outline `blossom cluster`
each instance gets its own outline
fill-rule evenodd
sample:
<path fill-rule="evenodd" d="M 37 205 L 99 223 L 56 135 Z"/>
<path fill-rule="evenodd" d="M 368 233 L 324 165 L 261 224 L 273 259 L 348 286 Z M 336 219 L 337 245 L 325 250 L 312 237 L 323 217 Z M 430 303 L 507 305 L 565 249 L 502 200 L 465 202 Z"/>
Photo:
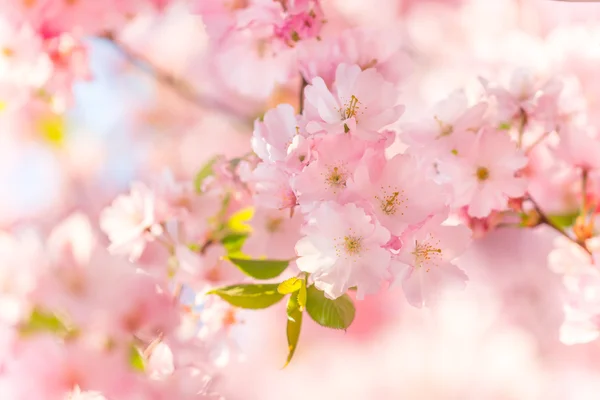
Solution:
<path fill-rule="evenodd" d="M 113 257 L 105 251 L 87 218 L 79 212 L 67 218 L 44 239 L 32 232 L 26 232 L 19 237 L 3 234 L 0 239 L 3 289 L 1 300 L 2 308 L 0 319 L 2 366 L 0 378 L 0 392 L 9 399 L 169 399 L 219 398 L 212 390 L 212 365 L 207 346 L 200 339 L 194 324 L 188 322 L 170 288 L 161 280 L 123 258 Z"/>
<path fill-rule="evenodd" d="M 73 102 L 72 88 L 75 82 L 92 78 L 89 62 L 88 45 L 85 40 L 91 36 L 110 37 L 117 34 L 129 19 L 138 14 L 163 9 L 170 0 L 115 0 L 98 2 L 91 0 L 72 1 L 66 0 L 31 0 L 17 1 L 7 0 L 1 2 L 0 29 L 0 63 L 2 95 L 0 101 L 3 111 L 2 122 L 8 129 L 32 133 L 41 133 L 56 141 L 56 125 L 62 124 L 62 115 Z"/>
<path fill-rule="evenodd" d="M 95 38 L 109 43 L 142 74 L 155 75 L 156 103 L 137 106 L 125 128 L 135 150 L 130 154 L 117 139 L 107 154 L 124 153 L 136 179 L 118 166 L 110 171 L 130 188 L 125 193 L 71 160 L 64 182 L 65 204 L 31 222 L 9 224 L 0 231 L 0 399 L 18 400 L 225 399 L 221 377 L 233 372 L 244 355 L 239 342 L 254 341 L 255 360 L 232 383 L 239 398 L 253 398 L 246 387 L 270 375 L 256 365 L 276 337 L 287 341 L 287 364 L 297 351 L 301 330 L 307 350 L 298 358 L 326 364 L 320 350 L 354 352 L 329 364 L 342 377 L 350 399 L 363 395 L 344 374 L 345 361 L 372 362 L 353 340 L 390 331 L 382 342 L 394 350 L 381 359 L 397 374 L 398 359 L 414 360 L 412 346 L 393 347 L 398 333 L 444 363 L 448 337 L 457 345 L 453 360 L 461 358 L 465 337 L 476 368 L 457 363 L 457 377 L 468 381 L 484 362 L 493 366 L 484 380 L 497 391 L 493 394 L 464 384 L 441 393 L 405 386 L 409 396 L 496 398 L 499 392 L 525 399 L 537 399 L 523 382 L 560 369 L 550 362 L 575 353 L 562 344 L 588 343 L 600 337 L 600 236 L 597 228 L 600 209 L 600 100 L 595 80 L 600 62 L 596 49 L 598 30 L 529 26 L 525 29 L 500 29 L 501 35 L 474 23 L 485 13 L 474 6 L 479 0 L 381 0 L 376 7 L 360 5 L 361 1 L 277 0 L 0 0 L 0 124 L 11 137 L 0 148 L 3 157 L 38 131 L 53 142 L 65 132 L 66 111 L 74 105 L 74 84 L 94 79 L 89 54 Z M 187 54 L 172 58 L 136 51 L 127 39 L 147 29 L 168 36 L 162 46 Z M 318 327 L 346 330 L 352 344 L 336 343 Z M 429 341 L 428 329 L 413 326 L 431 317 L 443 331 Z M 508 358 L 512 364 L 530 363 L 526 379 L 504 368 Z M 155 121 L 151 134 L 140 129 L 143 118 Z M 502 391 L 497 376 L 519 382 Z M 528 16 L 526 2 L 508 1 L 517 10 Z M 397 398 L 379 394 L 380 388 L 369 388 L 366 397 Z M 374 368 L 373 385 L 389 386 Z M 270 317 L 280 325 L 282 317 L 286 335 L 270 326 Z M 198 41 L 181 39 L 189 32 L 198 33 Z M 433 371 L 420 365 L 419 380 Z M 534 352 L 549 357 L 532 362 Z M 322 396 L 326 389 L 308 384 Z M 417 375 L 413 364 L 402 367 Z M 292 384 L 280 379 L 281 390 Z M 55 146 L 55 158 L 65 155 Z M 319 326 L 302 323 L 309 318 Z"/>
<path fill-rule="evenodd" d="M 445 224 L 450 212 L 464 208 L 470 217 L 485 218 L 495 211 L 507 210 L 510 199 L 520 199 L 526 194 L 527 180 L 519 176 L 528 161 L 506 129 L 502 130 L 499 121 L 513 122 L 514 115 L 499 112 L 510 106 L 500 103 L 492 110 L 491 97 L 500 98 L 496 93 L 482 94 L 480 101 L 470 106 L 464 93 L 456 92 L 437 106 L 431 119 L 404 127 L 400 136 L 409 148 L 402 154 L 386 155 L 386 151 L 398 138 L 391 128 L 402 115 L 404 107 L 398 104 L 400 82 L 386 80 L 376 65 L 364 67 L 342 63 L 336 67 L 334 80 L 328 86 L 323 78 L 316 76 L 304 90 L 304 106 L 301 115 L 296 115 L 292 107 L 285 104 L 267 112 L 255 125 L 252 148 L 262 161 L 255 169 L 250 180 L 254 186 L 258 207 L 299 210 L 304 217 L 303 238 L 296 244 L 297 264 L 300 270 L 311 274 L 316 286 L 334 300 L 355 286 L 358 297 L 377 292 L 385 282 L 401 283 L 410 303 L 417 306 L 430 303 L 447 286 L 463 286 L 467 276 L 452 263 L 468 245 L 470 232 L 464 225 Z M 514 98 L 506 95 L 506 103 Z"/>

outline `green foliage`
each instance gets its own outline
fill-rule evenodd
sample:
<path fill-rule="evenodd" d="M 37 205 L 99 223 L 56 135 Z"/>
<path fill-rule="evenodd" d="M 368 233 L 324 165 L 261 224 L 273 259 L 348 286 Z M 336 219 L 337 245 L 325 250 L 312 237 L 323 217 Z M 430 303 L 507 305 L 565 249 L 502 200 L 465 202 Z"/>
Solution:
<path fill-rule="evenodd" d="M 567 214 L 557 215 L 549 215 L 548 218 L 551 222 L 558 226 L 562 228 L 567 228 L 573 226 L 577 217 L 579 216 L 579 212 L 578 211 L 576 212 Z"/>
<path fill-rule="evenodd" d="M 234 233 L 250 233 L 251 229 L 247 222 L 253 218 L 254 210 L 251 206 L 238 211 L 231 216 L 227 223 L 227 231 Z"/>
<path fill-rule="evenodd" d="M 214 157 L 205 164 L 196 175 L 194 179 L 194 187 L 197 193 L 202 193 L 202 185 L 205 179 L 213 174 L 213 167 L 218 159 L 217 157 Z"/>
<path fill-rule="evenodd" d="M 299 278 L 295 277 L 292 277 L 280 283 L 278 287 L 278 292 L 285 295 L 285 294 L 289 294 L 298 291 L 303 285 L 303 280 Z"/>
<path fill-rule="evenodd" d="M 145 364 L 143 356 L 139 349 L 134 345 L 133 344 L 130 348 L 129 355 L 129 363 L 130 365 L 135 371 L 140 372 L 144 372 L 145 370 Z"/>
<path fill-rule="evenodd" d="M 237 307 L 248 309 L 262 309 L 267 308 L 279 302 L 284 296 L 276 291 L 279 284 L 240 284 L 214 289 L 207 294 L 215 294 L 219 296 L 230 304 Z"/>
<path fill-rule="evenodd" d="M 307 288 L 307 292 L 306 309 L 311 318 L 316 322 L 322 326 L 334 329 L 347 329 L 353 321 L 355 316 L 355 308 L 353 303 L 349 296 L 345 294 L 337 299 L 333 300 L 326 298 L 323 292 L 319 290 L 313 285 Z"/>
<path fill-rule="evenodd" d="M 23 335 L 30 335 L 38 333 L 49 333 L 64 336 L 69 333 L 69 329 L 65 325 L 55 314 L 46 312 L 37 308 L 32 311 L 28 321 L 21 325 L 20 332 Z"/>
<path fill-rule="evenodd" d="M 288 267 L 290 261 L 284 260 L 256 260 L 232 257 L 228 257 L 229 260 L 247 275 L 254 278 L 263 280 L 276 278 L 278 276 Z"/>
<path fill-rule="evenodd" d="M 227 251 L 227 255 L 235 257 L 239 257 L 243 256 L 242 249 L 246 239 L 247 239 L 248 235 L 243 233 L 233 233 L 228 235 L 223 238 L 222 242 L 221 242 Z"/>
<path fill-rule="evenodd" d="M 307 298 L 307 291 L 306 282 L 304 279 L 300 288 L 298 292 L 298 300 L 299 306 L 302 311 L 306 308 Z"/>
<path fill-rule="evenodd" d="M 288 300 L 287 309 L 287 326 L 286 330 L 288 345 L 288 354 L 285 366 L 289 364 L 296 350 L 300 336 L 303 313 L 297 298 L 298 295 L 292 294 Z"/>

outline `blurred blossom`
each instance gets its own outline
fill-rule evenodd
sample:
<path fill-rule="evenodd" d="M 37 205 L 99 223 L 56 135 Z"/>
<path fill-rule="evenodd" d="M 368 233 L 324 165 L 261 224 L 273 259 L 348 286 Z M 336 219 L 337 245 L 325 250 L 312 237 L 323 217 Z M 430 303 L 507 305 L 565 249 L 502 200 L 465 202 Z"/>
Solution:
<path fill-rule="evenodd" d="M 592 400 L 600 389 L 600 179 L 600 28 L 600 3 L 531 0 L 107 0 L 0 0 L 0 398 L 8 400 L 379 399 Z"/>

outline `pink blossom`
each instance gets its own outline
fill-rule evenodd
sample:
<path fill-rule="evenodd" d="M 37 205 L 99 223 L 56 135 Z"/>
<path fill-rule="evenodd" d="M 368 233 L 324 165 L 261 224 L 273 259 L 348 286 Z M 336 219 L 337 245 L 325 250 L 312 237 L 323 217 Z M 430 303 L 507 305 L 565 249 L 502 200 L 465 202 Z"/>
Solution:
<path fill-rule="evenodd" d="M 408 144 L 418 148 L 417 153 L 422 156 L 437 157 L 450 157 L 454 154 L 461 154 L 464 150 L 474 139 L 476 134 L 485 123 L 484 115 L 488 107 L 486 103 L 479 103 L 469 106 L 466 94 L 461 89 L 452 93 L 445 99 L 436 104 L 433 110 L 433 118 L 407 127 L 403 130 L 402 134 Z"/>
<path fill-rule="evenodd" d="M 388 82 L 374 69 L 370 68 L 363 71 L 358 65 L 341 64 L 337 67 L 333 93 L 328 89 L 323 79 L 316 77 L 305 90 L 305 110 L 304 115 L 307 121 L 306 129 L 309 134 L 319 133 L 342 134 L 347 133 L 365 140 L 375 141 L 380 138 L 379 130 L 397 121 L 404 111 L 404 107 L 397 104 L 399 94 L 392 83 Z"/>
<path fill-rule="evenodd" d="M 339 199 L 345 193 L 348 180 L 352 177 L 353 173 L 365 150 L 365 143 L 360 140 L 347 135 L 331 135 L 323 138 L 315 147 L 316 158 L 301 172 L 291 179 L 293 189 L 300 205 L 309 205 L 315 201 L 319 201 Z"/>
<path fill-rule="evenodd" d="M 299 60 L 301 71 L 305 79 L 309 82 L 320 76 L 329 87 L 333 84 L 337 66 L 342 63 L 359 65 L 363 69 L 374 68 L 388 81 L 397 85 L 403 82 L 409 75 L 413 67 L 413 63 L 409 56 L 402 50 L 401 34 L 393 30 L 377 29 L 370 29 L 363 27 L 359 27 L 345 30 L 336 36 L 321 40 L 304 41 L 298 46 Z"/>
<path fill-rule="evenodd" d="M 252 233 L 245 242 L 242 251 L 246 254 L 255 258 L 262 257 L 284 260 L 292 259 L 295 255 L 294 247 L 296 243 L 300 238 L 300 228 L 304 219 L 300 213 L 295 213 L 291 216 L 289 210 L 277 210 L 257 208 L 254 213 L 252 220 L 249 223 L 252 229 Z"/>
<path fill-rule="evenodd" d="M 231 284 L 244 276 L 226 258 L 227 252 L 224 247 L 218 244 L 212 244 L 205 249 L 200 253 L 194 252 L 184 245 L 180 245 L 176 246 L 175 251 L 176 265 L 173 279 L 188 286 L 197 291 L 205 291 L 213 287 Z"/>
<path fill-rule="evenodd" d="M 558 99 L 563 85 L 555 79 L 544 79 L 536 75 L 532 70 L 524 68 L 519 68 L 514 71 L 506 88 L 490 84 L 485 80 L 481 80 L 488 93 L 496 99 L 498 108 L 498 118 L 500 122 L 516 123 L 520 124 L 525 123 L 540 116 L 546 116 L 554 114 L 558 106 Z"/>
<path fill-rule="evenodd" d="M 445 195 L 442 188 L 432 180 L 422 176 L 422 167 L 415 158 L 408 155 L 398 155 L 386 162 L 380 171 L 369 171 L 366 165 L 361 165 L 356 171 L 352 182 L 348 188 L 359 198 L 363 198 L 379 222 L 394 235 L 399 235 L 409 226 L 423 221 L 429 216 L 443 211 L 445 207 Z"/>
<path fill-rule="evenodd" d="M 250 178 L 250 182 L 254 187 L 256 203 L 262 206 L 277 209 L 291 208 L 297 205 L 297 198 L 291 186 L 291 175 L 275 166 L 266 164 L 260 164 L 253 172 Z"/>
<path fill-rule="evenodd" d="M 84 265 L 90 261 L 94 250 L 96 247 L 96 238 L 89 220 L 87 216 L 80 212 L 76 212 L 68 217 L 60 224 L 53 229 L 47 241 L 47 248 L 50 255 L 50 259 L 55 263 L 61 263 L 68 262 L 80 265 Z"/>
<path fill-rule="evenodd" d="M 160 230 L 155 219 L 155 200 L 154 195 L 148 187 L 141 183 L 132 183 L 130 194 L 118 196 L 109 207 L 103 210 L 100 220 L 101 229 L 108 235 L 111 244 L 109 248 L 110 253 L 128 255 L 131 260 L 135 260 L 140 257 L 148 241 Z"/>
<path fill-rule="evenodd" d="M 557 156 L 568 163 L 572 166 L 588 170 L 596 169 L 600 167 L 600 142 L 596 130 L 590 127 L 586 128 L 571 126 L 560 132 L 560 141 L 554 152 Z"/>
<path fill-rule="evenodd" d="M 289 45 L 293 46 L 297 41 L 318 37 L 325 20 L 320 4 L 320 0 L 293 0 L 280 2 L 285 13 L 282 22 L 275 27 L 275 35 L 281 40 Z"/>
<path fill-rule="evenodd" d="M 519 197 L 525 194 L 527 183 L 525 179 L 516 177 L 516 173 L 527 164 L 527 158 L 516 147 L 509 137 L 503 133 L 488 129 L 480 132 L 466 153 L 440 164 L 440 171 L 449 176 L 454 192 L 453 206 L 457 207 L 468 206 L 468 214 L 474 217 L 485 217 L 495 210 L 505 210 L 508 197 Z"/>
<path fill-rule="evenodd" d="M 388 269 L 390 261 L 390 252 L 383 247 L 390 239 L 390 233 L 374 219 L 366 214 L 365 211 L 353 204 L 342 206 L 334 202 L 323 202 L 309 215 L 307 224 L 302 231 L 305 236 L 296 244 L 296 251 L 299 257 L 296 262 L 300 270 L 310 273 L 316 287 L 324 292 L 327 297 L 334 299 L 345 293 L 350 287 L 357 286 L 357 297 L 362 298 L 365 294 L 376 293 L 388 275 Z"/>
<path fill-rule="evenodd" d="M 277 107 L 266 112 L 262 121 L 255 121 L 252 143 L 253 151 L 264 161 L 272 162 L 283 161 L 287 158 L 290 146 L 294 138 L 299 132 L 299 128 L 295 112 L 292 106 L 288 104 L 280 104 Z"/>
<path fill-rule="evenodd" d="M 462 225 L 456 226 L 450 226 L 440 225 L 444 218 L 440 215 L 430 219 L 420 227 L 406 232 L 401 238 L 403 245 L 398 254 L 393 257 L 391 269 L 395 283 L 402 284 L 404 292 L 409 303 L 416 307 L 429 306 L 446 290 L 453 288 L 464 288 L 467 278 L 466 274 L 455 265 L 455 260 L 466 248 L 469 243 L 471 234 L 470 230 Z"/>
<path fill-rule="evenodd" d="M 47 269 L 47 262 L 44 258 L 42 244 L 38 237 L 30 233 L 19 237 L 12 236 L 7 233 L 0 232 L 0 324 L 15 324 L 27 316 L 33 306 L 30 300 L 31 293 L 35 290 L 37 283 L 37 277 Z"/>

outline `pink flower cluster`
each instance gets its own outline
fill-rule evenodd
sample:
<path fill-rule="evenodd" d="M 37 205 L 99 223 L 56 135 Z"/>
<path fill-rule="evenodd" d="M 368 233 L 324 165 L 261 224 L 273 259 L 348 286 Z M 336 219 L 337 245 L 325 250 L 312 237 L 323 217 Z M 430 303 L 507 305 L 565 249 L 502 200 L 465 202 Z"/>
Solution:
<path fill-rule="evenodd" d="M 164 282 L 123 259 L 110 256 L 101 246 L 87 218 L 79 213 L 71 216 L 53 230 L 45 241 L 32 232 L 19 236 L 1 235 L 0 240 L 1 271 L 3 284 L 0 318 L 0 351 L 1 355 L 0 392 L 5 398 L 27 400 L 42 399 L 199 399 L 220 398 L 212 392 L 212 368 L 207 346 L 197 337 L 195 327 L 184 323 L 178 302 Z"/>
<path fill-rule="evenodd" d="M 359 298 L 379 291 L 384 282 L 401 283 L 410 303 L 417 306 L 430 303 L 444 287 L 455 284 L 462 285 L 467 277 L 452 264 L 469 241 L 469 230 L 462 226 L 442 225 L 449 210 L 445 188 L 436 182 L 423 160 L 410 154 L 398 154 L 390 158 L 386 157 L 386 149 L 395 141 L 395 133 L 389 129 L 402 115 L 404 107 L 398 104 L 398 82 L 389 82 L 374 68 L 361 69 L 359 65 L 341 64 L 336 69 L 334 83 L 329 87 L 322 78 L 316 76 L 304 91 L 304 108 L 301 115 L 296 115 L 292 107 L 284 104 L 267 112 L 262 120 L 256 122 L 252 142 L 254 151 L 262 161 L 248 178 L 257 198 L 256 205 L 261 208 L 290 209 L 293 216 L 301 212 L 304 220 L 301 238 L 295 247 L 298 258 L 295 262 L 301 271 L 309 273 L 317 288 L 322 289 L 327 297 L 335 299 L 355 286 Z"/>
<path fill-rule="evenodd" d="M 164 8 L 171 0 L 110 0 L 105 1 L 85 0 L 1 0 L 0 5 L 1 12 L 0 19 L 0 86 L 4 91 L 0 100 L 3 110 L 9 111 L 2 116 L 2 123 L 17 127 L 21 131 L 38 133 L 57 114 L 62 114 L 72 101 L 72 85 L 79 80 L 89 80 L 92 76 L 89 66 L 88 45 L 83 41 L 90 36 L 117 35 L 129 20 L 139 13 Z"/>

